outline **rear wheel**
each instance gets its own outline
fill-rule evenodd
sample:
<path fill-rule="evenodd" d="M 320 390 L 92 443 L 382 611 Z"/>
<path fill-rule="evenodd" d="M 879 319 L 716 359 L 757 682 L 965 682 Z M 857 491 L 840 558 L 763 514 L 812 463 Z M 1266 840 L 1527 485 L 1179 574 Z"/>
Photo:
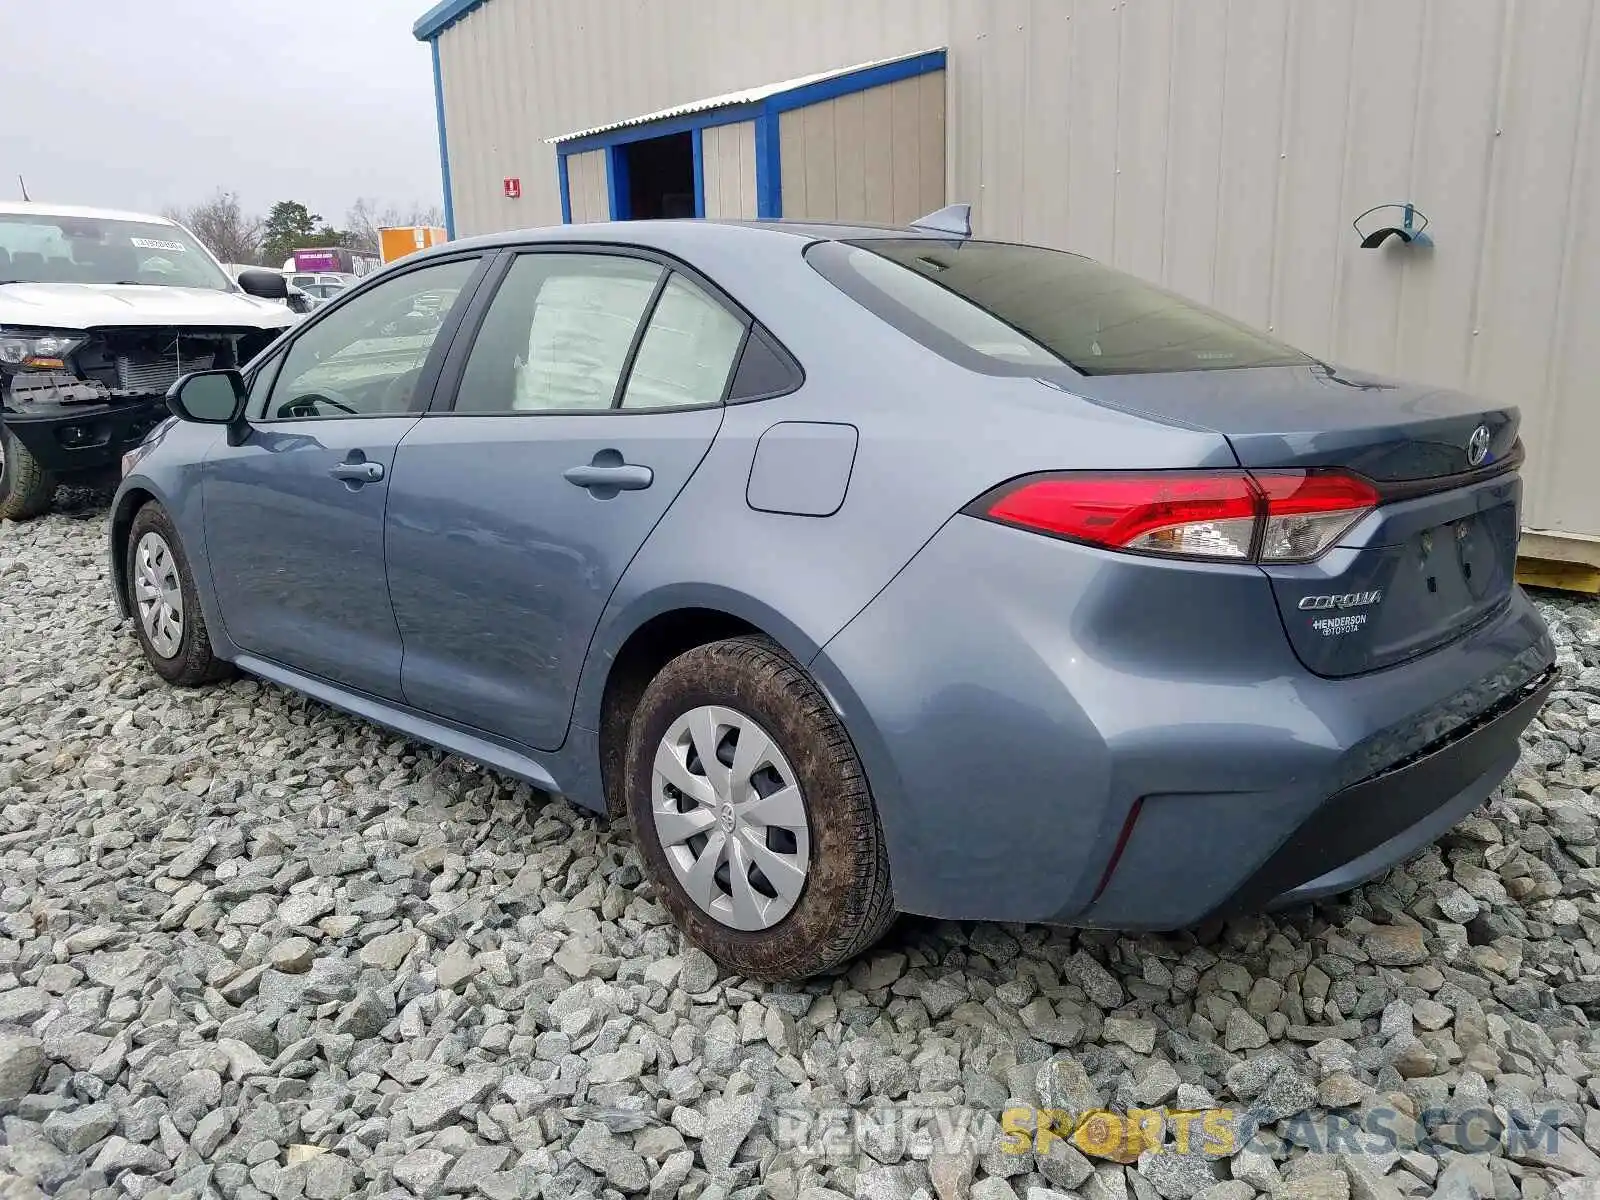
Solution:
<path fill-rule="evenodd" d="M 42 515 L 50 510 L 55 489 L 55 479 L 40 466 L 35 456 L 0 422 L 0 519 L 25 520 Z"/>
<path fill-rule="evenodd" d="M 133 613 L 136 638 L 152 667 L 168 682 L 180 686 L 196 686 L 224 679 L 232 672 L 229 663 L 214 657 L 191 572 L 172 522 L 160 504 L 152 501 L 137 511 L 129 531 L 126 556 L 127 588 Z"/>
<path fill-rule="evenodd" d="M 809 676 L 775 644 L 762 637 L 739 637 L 692 649 L 668 664 L 647 688 L 631 721 L 625 778 L 626 800 L 634 835 L 664 904 L 691 941 L 726 967 L 746 977 L 793 980 L 824 972 L 872 946 L 894 918 L 888 864 L 879 822 L 861 765 L 844 730 Z"/>

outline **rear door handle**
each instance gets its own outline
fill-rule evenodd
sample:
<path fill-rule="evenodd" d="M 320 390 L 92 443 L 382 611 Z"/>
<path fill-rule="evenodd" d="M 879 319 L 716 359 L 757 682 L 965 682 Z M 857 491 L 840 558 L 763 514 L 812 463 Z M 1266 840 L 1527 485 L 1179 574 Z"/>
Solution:
<path fill-rule="evenodd" d="M 574 485 L 586 488 L 597 493 L 614 493 L 621 490 L 638 490 L 648 488 L 653 482 L 653 472 L 649 467 L 632 464 L 616 464 L 592 463 L 570 468 L 563 473 L 566 480 Z"/>
<path fill-rule="evenodd" d="M 384 469 L 381 463 L 369 461 L 346 461 L 338 464 L 330 469 L 330 476 L 351 483 L 374 483 L 384 479 Z"/>

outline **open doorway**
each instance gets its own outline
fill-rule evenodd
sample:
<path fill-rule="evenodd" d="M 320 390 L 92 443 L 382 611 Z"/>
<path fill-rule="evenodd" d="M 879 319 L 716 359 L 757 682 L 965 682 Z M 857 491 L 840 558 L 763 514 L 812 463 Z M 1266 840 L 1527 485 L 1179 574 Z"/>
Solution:
<path fill-rule="evenodd" d="M 625 188 L 619 188 L 619 199 L 626 197 L 628 209 L 617 214 L 622 219 L 647 219 L 693 217 L 695 213 L 693 146 L 691 133 L 683 132 L 626 143 L 616 148 L 614 162 L 620 162 L 624 172 Z"/>

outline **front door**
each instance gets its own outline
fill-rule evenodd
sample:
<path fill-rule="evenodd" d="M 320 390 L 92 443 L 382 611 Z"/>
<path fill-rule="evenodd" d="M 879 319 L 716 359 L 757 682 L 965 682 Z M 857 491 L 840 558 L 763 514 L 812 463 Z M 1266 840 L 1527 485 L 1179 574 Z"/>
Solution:
<path fill-rule="evenodd" d="M 219 442 L 205 462 L 203 483 L 206 541 L 224 626 L 230 639 L 249 653 L 360 691 L 399 700 L 401 644 L 384 582 L 384 512 L 394 477 L 396 448 L 425 405 L 456 302 L 480 264 L 474 257 L 409 270 L 343 303 L 310 325 L 253 381 L 248 435 Z"/>
<path fill-rule="evenodd" d="M 720 425 L 722 399 L 745 333 L 745 320 L 689 278 L 648 259 L 613 253 L 546 251 L 517 256 L 493 299 L 462 372 L 452 411 L 427 414 L 400 444 L 387 518 L 389 589 L 404 643 L 403 694 L 417 708 L 543 749 L 558 748 L 566 734 L 581 666 L 600 614 L 629 563 L 702 461 Z"/>

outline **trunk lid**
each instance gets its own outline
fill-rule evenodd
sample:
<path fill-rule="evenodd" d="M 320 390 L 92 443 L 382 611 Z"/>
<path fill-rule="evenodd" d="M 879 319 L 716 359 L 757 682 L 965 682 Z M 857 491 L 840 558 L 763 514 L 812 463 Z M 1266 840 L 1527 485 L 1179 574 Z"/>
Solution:
<path fill-rule="evenodd" d="M 1313 564 L 1264 564 L 1288 638 L 1304 666 L 1322 676 L 1349 676 L 1390 666 L 1446 644 L 1496 612 L 1509 599 L 1514 583 L 1521 492 L 1514 459 L 1519 455 L 1517 408 L 1490 405 L 1457 391 L 1411 385 L 1315 363 L 1304 366 L 1090 377 L 1073 381 L 1073 390 L 1091 401 L 1170 423 L 1213 430 L 1225 436 L 1246 469 L 1343 467 L 1374 482 L 1385 500 L 1350 530 Z"/>

